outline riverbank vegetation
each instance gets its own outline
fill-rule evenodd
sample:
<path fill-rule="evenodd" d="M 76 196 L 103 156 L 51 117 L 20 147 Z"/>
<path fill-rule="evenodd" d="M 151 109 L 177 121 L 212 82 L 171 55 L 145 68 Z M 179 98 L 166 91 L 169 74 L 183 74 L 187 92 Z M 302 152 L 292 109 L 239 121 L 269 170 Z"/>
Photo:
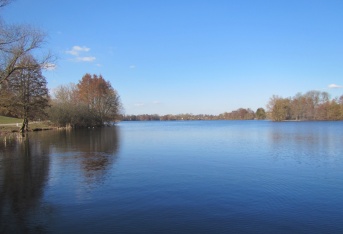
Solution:
<path fill-rule="evenodd" d="M 5 134 L 5 135 L 9 133 L 16 133 L 20 132 L 21 124 L 23 121 L 23 119 L 16 118 L 10 117 L 0 116 L 0 136 Z M 49 121 L 33 121 L 31 122 L 30 123 L 30 127 L 29 131 L 35 131 L 50 130 L 55 128 L 55 125 Z"/>
<path fill-rule="evenodd" d="M 283 121 L 287 120 L 302 121 L 329 120 L 334 121 L 339 120 L 343 120 L 343 95 L 338 98 L 330 99 L 328 92 L 310 91 L 304 94 L 299 93 L 294 96 L 295 97 L 283 98 L 275 95 L 271 97 L 267 107 L 270 114 L 270 118 L 274 121 Z"/>
<path fill-rule="evenodd" d="M 19 132 L 24 132 L 36 129 L 45 129 L 53 127 L 70 127 L 74 128 L 81 127 L 99 127 L 119 120 L 122 107 L 119 95 L 115 89 L 111 86 L 110 82 L 105 80 L 101 75 L 95 75 L 85 74 L 77 84 L 62 85 L 55 89 L 51 98 L 48 94 L 45 77 L 42 76 L 39 69 L 32 73 L 24 70 L 14 77 L 3 83 L 0 88 L 0 115 L 4 116 L 0 120 L 1 128 L 1 132 L 17 132 L 18 126 L 18 121 L 22 122 Z M 42 120 L 48 120 L 48 126 L 34 126 L 28 127 L 34 123 L 43 123 Z M 15 121 L 16 126 L 3 126 L 11 120 Z M 7 118 L 5 116 L 13 118 Z"/>
<path fill-rule="evenodd" d="M 18 66 L 23 66 L 23 69 L 19 69 L 13 72 L 9 79 L 2 84 L 1 89 L 0 100 L 2 111 L 8 115 L 15 117 L 22 118 L 23 120 L 20 132 L 28 131 L 29 127 L 29 120 L 46 119 L 47 115 L 46 110 L 48 106 L 49 98 L 47 84 L 45 77 L 42 75 L 40 66 L 31 55 L 26 55 L 19 59 Z"/>
<path fill-rule="evenodd" d="M 20 132 L 30 131 L 29 124 L 33 121 L 52 120 L 48 123 L 52 123 L 57 126 L 84 127 L 88 127 L 101 126 L 109 122 L 117 121 L 121 106 L 118 93 L 111 85 L 108 81 L 104 80 L 102 76 L 86 74 L 77 85 L 72 84 L 59 87 L 53 94 L 53 98 L 50 97 L 46 79 L 42 74 L 42 69 L 49 69 L 54 67 L 52 54 L 41 51 L 47 37 L 43 32 L 29 25 L 17 25 L 7 24 L 0 18 L 0 115 L 9 117 L 13 117 L 22 119 L 22 123 L 20 127 Z M 0 0 L 0 10 L 11 2 L 11 0 Z M 19 127 L 17 126 L 1 126 L 5 129 Z"/>
<path fill-rule="evenodd" d="M 255 119 L 260 120 L 268 119 L 274 121 L 332 121 L 343 120 L 343 95 L 332 99 L 327 92 L 324 92 L 312 90 L 307 92 L 304 94 L 298 93 L 293 97 L 285 98 L 275 95 L 271 97 L 267 105 L 267 111 L 263 108 L 258 108 L 255 112 L 249 108 L 240 108 L 231 112 L 227 112 L 217 115 L 201 115 L 203 114 L 195 115 L 191 114 L 165 115 L 161 116 L 156 114 L 152 115 L 142 114 L 144 115 L 128 115 L 122 116 L 122 121 L 150 121 L 155 120 L 159 121 L 172 120 L 251 120 Z"/>
<path fill-rule="evenodd" d="M 28 126 L 29 120 L 46 117 L 45 109 L 48 105 L 49 96 L 45 77 L 41 75 L 41 70 L 50 66 L 54 57 L 49 53 L 42 52 L 42 47 L 45 42 L 46 35 L 39 30 L 28 25 L 19 25 L 7 24 L 0 18 L 0 114 L 23 119 L 20 131 L 23 132 L 28 130 Z M 10 3 L 10 0 L 0 0 L 0 10 Z"/>
<path fill-rule="evenodd" d="M 64 85 L 57 88 L 54 93 L 54 97 L 51 101 L 51 107 L 49 111 L 50 120 L 60 126 L 73 127 L 89 127 L 102 126 L 105 124 L 119 120 L 119 114 L 121 110 L 121 104 L 119 96 L 116 90 L 111 86 L 110 82 L 105 80 L 101 75 L 95 75 L 85 74 L 77 85 L 74 84 Z"/>
<path fill-rule="evenodd" d="M 265 109 L 260 108 L 255 112 L 249 108 L 248 109 L 242 108 L 229 112 L 227 112 L 217 115 L 212 115 L 200 114 L 196 115 L 190 114 L 180 114 L 174 115 L 170 114 L 161 116 L 156 114 L 152 115 L 145 114 L 141 115 L 126 115 L 122 116 L 122 121 L 164 121 L 187 120 L 248 120 L 259 119 L 261 120 L 266 119 Z"/>

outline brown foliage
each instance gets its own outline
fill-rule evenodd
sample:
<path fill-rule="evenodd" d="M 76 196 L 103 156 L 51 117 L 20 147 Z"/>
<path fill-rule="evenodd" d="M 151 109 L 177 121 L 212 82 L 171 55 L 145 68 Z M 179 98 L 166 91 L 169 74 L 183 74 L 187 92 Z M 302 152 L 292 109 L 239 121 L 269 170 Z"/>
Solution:
<path fill-rule="evenodd" d="M 88 106 L 88 110 L 92 113 L 99 123 L 102 124 L 109 121 L 114 121 L 117 116 L 116 116 L 119 111 L 120 107 L 119 97 L 109 82 L 104 80 L 102 76 L 85 74 L 82 79 L 77 85 L 77 96 L 79 101 L 84 104 Z"/>
<path fill-rule="evenodd" d="M 86 74 L 82 78 L 77 85 L 61 86 L 55 92 L 55 98 L 52 102 L 52 109 L 50 115 L 52 120 L 62 126 L 69 125 L 73 127 L 80 127 L 101 126 L 108 122 L 114 121 L 118 119 L 121 108 L 121 104 L 119 98 L 119 96 L 108 81 L 104 80 L 102 76 Z"/>
<path fill-rule="evenodd" d="M 267 105 L 272 117 L 272 120 L 276 121 L 291 120 L 343 120 L 343 95 L 338 99 L 330 100 L 328 93 L 324 92 L 316 91 L 309 91 L 303 95 L 299 93 L 292 98 L 282 98 L 274 95 L 272 97 Z"/>

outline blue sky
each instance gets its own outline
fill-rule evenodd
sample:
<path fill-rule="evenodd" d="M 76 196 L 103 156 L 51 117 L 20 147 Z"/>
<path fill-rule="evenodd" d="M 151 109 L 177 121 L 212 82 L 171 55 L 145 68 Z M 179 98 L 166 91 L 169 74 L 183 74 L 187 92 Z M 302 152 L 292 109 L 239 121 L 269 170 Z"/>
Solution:
<path fill-rule="evenodd" d="M 250 0 L 235 1 L 207 0 L 148 0 L 76 1 L 16 0 L 0 12 L 5 22 L 32 24 L 49 34 L 46 47 L 58 56 L 56 70 L 44 72 L 51 90 L 62 84 L 77 83 L 85 73 L 100 74 L 119 92 L 126 114 L 167 114 L 190 113 L 217 114 L 234 110 L 241 107 L 255 110 L 259 107 L 265 107 L 270 97 L 274 94 L 286 97 L 293 96 L 298 92 L 304 93 L 310 90 L 328 91 L 333 97 L 343 95 L 343 1 L 339 0 L 273 0 L 268 1 Z"/>

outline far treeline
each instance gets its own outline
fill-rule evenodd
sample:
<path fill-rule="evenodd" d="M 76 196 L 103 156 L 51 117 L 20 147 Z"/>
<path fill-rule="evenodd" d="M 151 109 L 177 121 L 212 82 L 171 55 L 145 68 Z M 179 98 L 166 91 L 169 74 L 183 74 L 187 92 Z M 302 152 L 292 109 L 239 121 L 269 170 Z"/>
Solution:
<path fill-rule="evenodd" d="M 267 118 L 267 114 L 263 108 L 258 108 L 256 112 L 250 109 L 239 108 L 239 109 L 228 113 L 226 112 L 222 114 L 218 115 L 212 115 L 200 114 L 196 115 L 190 114 L 180 114 L 174 115 L 170 114 L 161 116 L 156 114 L 150 115 L 146 114 L 140 115 L 126 115 L 122 117 L 122 121 L 164 121 L 187 120 L 250 120 L 257 119 L 262 120 Z"/>
<path fill-rule="evenodd" d="M 248 109 L 240 108 L 231 112 L 227 112 L 217 115 L 202 115 L 204 114 L 196 115 L 190 114 L 166 115 L 160 116 L 156 114 L 152 115 L 145 114 L 141 115 L 128 115 L 122 116 L 122 121 L 154 121 L 177 120 L 252 120 L 256 119 L 258 120 L 269 119 L 273 121 L 316 121 L 323 120 L 332 121 L 343 120 L 343 95 L 338 98 L 330 99 L 328 92 L 310 91 L 304 94 L 298 93 L 294 97 L 284 98 L 275 95 L 271 97 L 269 102 L 267 105 L 267 111 L 263 108 L 258 108 L 255 112 L 249 108 Z"/>

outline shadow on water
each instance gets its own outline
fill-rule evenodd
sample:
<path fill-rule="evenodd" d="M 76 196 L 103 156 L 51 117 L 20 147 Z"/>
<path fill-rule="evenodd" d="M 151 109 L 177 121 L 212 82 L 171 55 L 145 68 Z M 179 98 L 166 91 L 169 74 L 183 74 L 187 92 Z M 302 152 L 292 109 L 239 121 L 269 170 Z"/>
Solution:
<path fill-rule="evenodd" d="M 12 138 L 1 139 L 0 144 L 0 219 L 0 233 L 16 233 L 39 232 L 44 231 L 44 227 L 39 224 L 32 226 L 29 223 L 29 219 L 40 205 L 39 203 L 44 192 L 44 188 L 48 177 L 50 160 L 49 155 L 49 146 L 42 144 L 33 140 L 28 136 L 22 138 L 21 136 L 10 137 Z"/>
<path fill-rule="evenodd" d="M 100 129 L 90 129 L 51 131 L 36 133 L 31 133 L 23 137 L 17 135 L 4 138 L 0 138 L 0 233 L 43 233 L 49 230 L 47 223 L 54 210 L 52 206 L 43 201 L 44 193 L 50 177 L 51 164 L 55 161 L 60 161 L 62 165 L 71 164 L 78 167 L 87 184 L 97 184 L 103 181 L 107 172 L 114 163 L 119 146 L 119 139 L 118 132 L 116 127 L 109 127 Z"/>

